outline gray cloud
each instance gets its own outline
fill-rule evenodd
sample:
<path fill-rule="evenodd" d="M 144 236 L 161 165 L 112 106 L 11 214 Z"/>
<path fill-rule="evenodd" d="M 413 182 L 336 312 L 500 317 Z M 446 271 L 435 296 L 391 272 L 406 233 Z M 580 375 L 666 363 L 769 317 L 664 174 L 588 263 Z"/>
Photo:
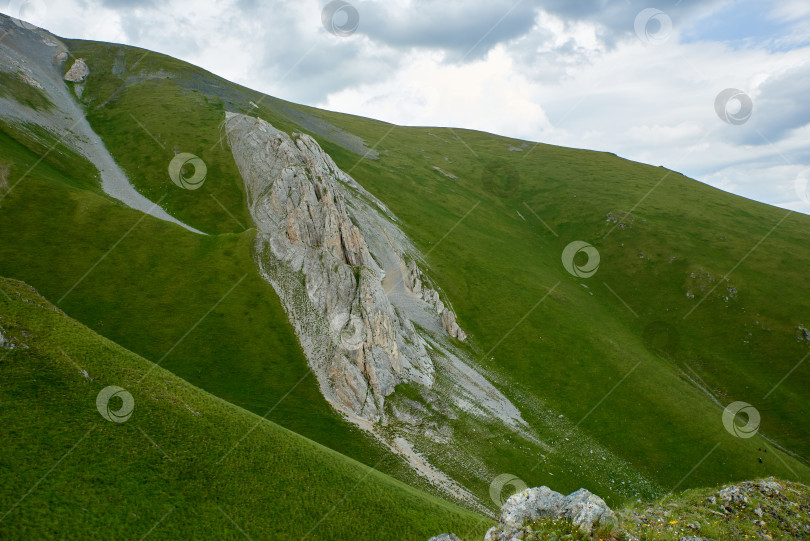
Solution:
<path fill-rule="evenodd" d="M 298 47 L 293 54 L 289 51 L 279 54 L 268 49 L 262 63 L 262 69 L 270 69 L 277 77 L 275 84 L 285 95 L 294 96 L 294 100 L 306 103 L 316 103 L 323 100 L 331 93 L 355 86 L 374 83 L 385 80 L 395 72 L 399 65 L 401 57 L 394 53 L 369 55 L 364 52 L 361 45 L 356 42 L 342 40 L 338 43 L 329 43 L 333 40 L 323 40 L 311 49 Z"/>
<path fill-rule="evenodd" d="M 538 4 L 542 9 L 567 21 L 585 21 L 597 24 L 606 30 L 602 35 L 607 40 L 614 39 L 619 36 L 633 33 L 635 17 L 641 10 L 651 7 L 659 9 L 667 14 L 672 20 L 674 26 L 683 25 L 688 25 L 725 5 L 733 3 L 733 0 L 683 0 L 679 2 L 660 1 L 656 2 L 638 1 L 628 2 L 601 0 L 582 0 L 578 1 L 560 0 L 544 0 Z"/>
<path fill-rule="evenodd" d="M 807 90 L 810 86 L 810 62 L 768 80 L 760 88 L 759 95 L 754 104 L 756 116 L 752 118 L 753 126 L 772 142 L 778 142 L 789 136 L 792 131 L 810 123 L 810 109 L 807 105 Z M 763 143 L 760 137 L 759 144 Z"/>
<path fill-rule="evenodd" d="M 254 60 L 251 78 L 261 85 L 261 90 L 300 103 L 321 103 L 329 94 L 360 85 L 381 81 L 388 77 L 399 67 L 402 56 L 400 52 L 389 48 L 369 47 L 368 43 L 358 36 L 342 37 L 331 34 L 322 28 L 312 29 L 302 23 L 301 7 L 293 4 L 265 4 L 252 0 L 237 0 L 228 11 L 226 22 L 229 33 L 253 37 L 244 53 Z M 320 13 L 316 13 L 312 19 L 320 22 Z"/>
<path fill-rule="evenodd" d="M 357 3 L 356 7 L 360 15 L 359 33 L 364 34 L 373 40 L 395 48 L 404 49 L 419 47 L 444 50 L 449 53 L 452 59 L 476 59 L 482 57 L 496 44 L 514 39 L 526 34 L 533 26 L 537 8 L 528 2 L 502 1 L 458 1 L 440 2 L 436 0 L 417 0 L 406 12 L 389 3 L 369 2 Z"/>
<path fill-rule="evenodd" d="M 495 45 L 519 39 L 531 33 L 538 11 L 544 11 L 560 18 L 568 25 L 580 22 L 594 23 L 598 28 L 597 35 L 605 47 L 611 48 L 618 39 L 633 33 L 635 17 L 648 4 L 601 0 L 585 0 L 581 1 L 559 0 L 527 1 L 517 2 L 513 0 L 486 1 L 479 0 L 461 1 L 417 0 L 411 4 L 406 11 L 391 3 L 365 1 L 354 4 L 360 15 L 359 32 L 378 42 L 394 48 L 405 49 L 419 47 L 443 50 L 449 54 L 448 60 L 474 60 L 483 56 Z M 727 4 L 731 0 L 684 0 L 678 3 L 662 2 L 660 9 L 669 15 L 675 25 L 687 25 Z"/>
<path fill-rule="evenodd" d="M 750 119 L 740 126 L 731 126 L 723 134 L 725 140 L 741 145 L 763 146 L 777 143 L 791 137 L 793 131 L 810 124 L 810 109 L 806 102 L 806 89 L 810 87 L 810 62 L 770 78 L 762 84 L 753 100 L 753 109 Z"/>

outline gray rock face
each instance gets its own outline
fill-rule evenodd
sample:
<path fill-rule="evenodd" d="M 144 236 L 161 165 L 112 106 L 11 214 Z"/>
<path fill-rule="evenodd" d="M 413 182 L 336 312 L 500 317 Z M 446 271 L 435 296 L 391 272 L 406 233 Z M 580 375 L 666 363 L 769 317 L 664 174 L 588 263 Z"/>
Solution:
<path fill-rule="evenodd" d="M 544 486 L 532 488 L 528 488 L 519 493 L 512 495 L 504 504 L 501 509 L 498 526 L 492 528 L 486 533 L 485 541 L 510 541 L 514 539 L 522 539 L 526 532 L 526 526 L 541 518 L 568 519 L 584 532 L 590 532 L 595 525 L 615 522 L 615 514 L 602 499 L 583 488 L 567 496 L 565 496 Z"/>
<path fill-rule="evenodd" d="M 464 337 L 453 313 L 444 307 L 436 290 L 423 285 L 423 275 L 414 261 L 405 266 L 406 253 L 415 251 L 383 206 L 338 167 L 311 137 L 301 134 L 287 135 L 263 120 L 228 113 L 226 129 L 235 160 L 246 183 L 251 213 L 259 229 L 256 242 L 257 262 L 265 278 L 273 284 L 289 314 L 325 396 L 342 412 L 373 422 L 386 421 L 383 402 L 399 383 L 415 381 L 428 386 L 432 385 L 434 367 L 421 336 L 415 330 L 413 320 L 447 330 L 454 337 Z M 392 300 L 404 282 L 407 299 L 397 307 Z"/>
<path fill-rule="evenodd" d="M 746 481 L 736 485 L 729 485 L 720 490 L 715 501 L 719 500 L 722 505 L 727 506 L 742 506 L 749 503 L 749 496 L 758 496 L 757 492 L 762 495 L 769 496 L 775 496 L 780 495 L 783 489 L 782 485 L 772 478 L 761 479 L 755 482 Z"/>
<path fill-rule="evenodd" d="M 293 133 L 292 137 L 260 119 L 227 112 L 224 127 L 231 150 L 244 182 L 251 216 L 257 227 L 254 256 L 261 275 L 274 287 L 292 324 L 324 397 L 338 412 L 406 460 L 415 471 L 451 497 L 487 512 L 474 494 L 430 462 L 437 455 L 444 460 L 457 451 L 445 444 L 453 438 L 453 422 L 461 411 L 485 424 L 496 423 L 520 434 L 533 445 L 540 443 L 515 406 L 473 366 L 474 359 L 452 338 L 466 339 L 449 304 L 425 275 L 422 256 L 400 228 L 396 217 L 376 198 L 342 171 L 310 136 Z M 409 397 L 391 395 L 400 383 L 411 383 L 415 394 Z"/>
<path fill-rule="evenodd" d="M 760 479 L 757 484 L 759 491 L 766 495 L 777 495 L 782 492 L 783 488 L 779 483 L 773 480 L 773 478 L 769 478 L 767 479 Z"/>
<path fill-rule="evenodd" d="M 432 537 L 427 541 L 461 541 L 461 539 L 454 534 L 450 533 L 445 533 L 437 536 Z"/>
<path fill-rule="evenodd" d="M 449 335 L 462 341 L 466 339 L 466 333 L 460 328 L 456 322 L 454 313 L 443 304 L 437 291 L 430 286 L 429 282 L 413 260 L 407 265 L 407 272 L 405 276 L 405 287 L 411 292 L 422 299 L 430 305 L 435 308 L 436 312 L 441 315 L 442 321 L 442 326 Z"/>
<path fill-rule="evenodd" d="M 749 501 L 742 486 L 729 486 L 722 489 L 719 493 L 720 500 L 727 504 L 745 504 Z"/>
<path fill-rule="evenodd" d="M 460 328 L 456 322 L 454 313 L 445 307 L 442 313 L 442 323 L 444 328 L 450 336 L 457 338 L 463 342 L 466 338 L 466 333 Z"/>
<path fill-rule="evenodd" d="M 555 518 L 562 507 L 564 499 L 563 495 L 544 486 L 533 488 L 528 488 L 510 497 L 501 508 L 499 519 L 499 525 L 490 529 L 485 537 L 486 541 L 498 541 L 510 539 L 523 530 L 524 526 L 542 517 Z"/>
<path fill-rule="evenodd" d="M 590 531 L 595 524 L 604 524 L 609 523 L 615 520 L 615 515 L 612 510 L 608 507 L 604 500 L 582 488 L 566 497 L 563 508 L 563 516 L 569 519 L 582 530 L 586 531 Z"/>

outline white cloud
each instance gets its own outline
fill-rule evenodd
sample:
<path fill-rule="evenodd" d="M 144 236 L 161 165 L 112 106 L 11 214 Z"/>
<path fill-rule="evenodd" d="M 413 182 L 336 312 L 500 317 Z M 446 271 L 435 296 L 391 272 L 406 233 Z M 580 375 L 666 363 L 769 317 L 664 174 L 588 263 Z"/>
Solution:
<path fill-rule="evenodd" d="M 533 101 L 530 82 L 518 72 L 502 47 L 496 47 L 484 59 L 461 65 L 445 65 L 441 54 L 411 54 L 403 62 L 403 67 L 390 79 L 374 85 L 363 85 L 332 94 L 322 106 L 328 109 L 362 112 L 363 116 L 378 118 L 405 125 L 465 127 L 526 138 L 551 127 L 541 106 Z"/>
<path fill-rule="evenodd" d="M 810 205 L 794 194 L 794 177 L 810 163 L 810 104 L 804 96 L 810 76 L 810 9 L 804 0 L 789 0 L 771 5 L 771 19 L 786 21 L 783 35 L 731 44 L 706 39 L 706 31 L 690 32 L 703 17 L 723 22 L 730 8 L 738 16 L 758 0 L 700 2 L 685 0 L 671 9 L 673 32 L 665 43 L 656 46 L 643 43 L 633 34 L 634 16 L 644 6 L 621 3 L 544 1 L 545 11 L 536 8 L 516 10 L 479 45 L 480 49 L 462 60 L 466 45 L 482 37 L 473 35 L 514 2 L 454 2 L 451 7 L 456 19 L 442 22 L 442 4 L 425 0 L 411 0 L 395 8 L 413 16 L 386 21 L 394 9 L 381 2 L 357 1 L 361 23 L 356 34 L 344 39 L 327 33 L 320 21 L 321 0 L 267 3 L 256 0 L 137 2 L 78 0 L 48 0 L 47 9 L 29 10 L 32 21 L 62 36 L 128 43 L 176 56 L 239 83 L 288 100 L 409 125 L 443 125 L 476 129 L 553 144 L 609 151 L 628 158 L 664 166 L 738 194 L 810 213 Z M 753 97 L 752 119 L 740 126 L 725 125 L 715 114 L 714 101 L 721 89 L 739 88 Z"/>

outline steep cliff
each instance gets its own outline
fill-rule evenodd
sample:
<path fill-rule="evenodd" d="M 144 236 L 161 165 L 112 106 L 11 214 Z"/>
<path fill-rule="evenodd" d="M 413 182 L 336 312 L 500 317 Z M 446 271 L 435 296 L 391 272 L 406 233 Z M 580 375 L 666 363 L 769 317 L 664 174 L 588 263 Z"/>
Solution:
<path fill-rule="evenodd" d="M 256 260 L 262 274 L 277 290 L 327 401 L 353 421 L 381 437 L 380 427 L 390 427 L 383 439 L 396 450 L 419 462 L 402 427 L 421 425 L 429 408 L 450 412 L 457 409 L 505 424 L 512 429 L 529 430 L 516 407 L 466 362 L 457 342 L 467 338 L 449 307 L 420 267 L 421 255 L 398 226 L 396 217 L 378 200 L 342 171 L 309 135 L 287 134 L 260 119 L 228 112 L 225 127 L 233 155 L 245 183 L 251 215 L 257 225 Z M 414 383 L 433 392 L 426 403 L 407 408 L 386 407 L 386 400 L 401 383 Z M 447 430 L 440 421 L 429 427 L 436 441 L 446 437 Z M 437 384 L 437 370 L 445 377 Z"/>

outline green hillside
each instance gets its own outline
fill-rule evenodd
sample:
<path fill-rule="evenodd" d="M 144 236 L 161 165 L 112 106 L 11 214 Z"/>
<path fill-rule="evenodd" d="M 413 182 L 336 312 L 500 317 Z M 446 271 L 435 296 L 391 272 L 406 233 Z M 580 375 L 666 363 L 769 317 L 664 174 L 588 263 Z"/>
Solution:
<path fill-rule="evenodd" d="M 810 350 L 798 327 L 807 326 L 810 218 L 724 193 L 664 168 L 631 162 L 609 154 L 530 143 L 469 130 L 399 127 L 373 120 L 298 106 L 245 89 L 175 59 L 129 47 L 84 41 L 68 41 L 75 56 L 85 58 L 91 72 L 81 99 L 90 122 L 136 187 L 178 218 L 210 235 L 203 237 L 128 209 L 100 194 L 96 184 L 59 156 L 50 155 L 0 201 L 0 274 L 26 281 L 87 327 L 216 396 L 371 466 L 388 455 L 332 412 L 319 393 L 274 290 L 257 275 L 251 252 L 253 236 L 240 178 L 220 128 L 226 110 L 259 116 L 282 130 L 309 132 L 340 166 L 389 207 L 427 258 L 430 275 L 449 297 L 481 365 L 554 451 L 543 457 L 522 450 L 497 430 L 474 436 L 492 471 L 513 473 L 531 486 L 544 484 L 566 493 L 585 486 L 613 504 L 636 496 L 604 472 L 576 467 L 570 459 L 584 451 L 565 438 L 576 430 L 593 438 L 649 481 L 653 494 L 765 476 L 808 482 L 810 446 L 807 398 L 810 381 L 806 363 L 787 375 Z M 4 126 L 0 138 L 0 166 L 8 166 L 11 185 L 38 159 L 42 146 L 18 127 Z M 165 171 L 175 151 L 195 153 L 205 161 L 209 175 L 203 188 L 189 192 L 173 186 Z M 736 439 L 722 427 L 722 408 L 724 404 L 749 401 L 762 415 L 759 437 Z M 563 248 L 578 239 L 596 246 L 602 262 L 594 277 L 574 278 L 561 264 Z M 399 462 L 383 460 L 379 468 L 415 485 L 427 487 Z M 469 489 L 487 501 L 489 484 L 453 471 Z M 363 159 L 351 136 L 359 137 L 380 155 Z M 550 426 L 542 414 L 551 411 L 559 422 Z"/>
<path fill-rule="evenodd" d="M 69 170 L 59 170 L 59 157 L 52 166 L 44 160 L 0 201 L 0 229 L 4 232 L 0 246 L 1 272 L 36 285 L 37 289 L 71 315 L 95 331 L 219 397 L 373 466 L 384 454 L 359 431 L 338 417 L 322 398 L 291 327 L 272 287 L 260 278 L 250 255 L 254 231 L 203 237 L 132 210 L 90 190 L 77 189 Z M 0 161 L 8 164 L 10 178 L 18 178 L 38 156 L 3 132 L 0 136 Z M 389 471 L 406 475 L 404 466 L 391 465 Z"/>
<path fill-rule="evenodd" d="M 24 283 L 0 278 L 0 326 L 8 349 L 0 348 L 0 418 L 4 431 L 0 468 L 0 539 L 130 538 L 169 539 L 362 539 L 425 539 L 438 531 L 453 530 L 481 537 L 490 521 L 411 487 L 192 386 L 180 378 L 100 336 L 65 315 Z M 125 422 L 109 422 L 97 410 L 97 395 L 110 384 L 122 387 L 133 396 L 134 410 Z M 125 403 L 119 397 L 109 401 L 109 410 L 119 411 Z"/>
<path fill-rule="evenodd" d="M 697 463 L 702 462 L 680 486 L 699 486 L 771 473 L 806 480 L 810 447 L 807 396 L 810 374 L 800 366 L 782 381 L 810 351 L 810 341 L 799 339 L 797 327 L 805 325 L 810 286 L 804 278 L 810 265 L 810 218 L 722 192 L 663 168 L 634 163 L 609 154 L 524 143 L 477 132 L 431 128 L 395 129 L 377 147 L 384 157 L 378 162 L 363 160 L 351 174 L 393 209 L 422 250 L 429 251 L 431 267 L 472 335 L 484 365 L 508 377 L 517 403 L 528 392 L 562 413 L 665 487 L 675 486 Z M 772 444 L 760 438 L 737 439 L 723 429 L 721 408 L 687 378 L 700 382 L 722 405 L 741 400 L 752 404 L 762 413 L 761 433 L 791 451 L 797 462 L 773 454 Z M 560 260 L 566 244 L 581 239 L 598 248 L 602 262 L 594 277 L 579 280 L 566 272 Z M 382 137 L 388 129 L 361 119 L 323 114 L 339 127 L 358 133 L 363 126 L 370 142 Z M 503 188 L 486 189 L 492 164 L 507 164 L 496 177 Z M 431 170 L 435 163 L 460 179 L 456 183 Z M 343 168 L 357 160 L 331 147 Z M 560 478 L 534 475 L 529 484 L 544 484 Z M 606 219 L 609 212 L 627 224 L 622 229 Z M 717 449 L 704 461 L 700 460 L 718 443 Z"/>

